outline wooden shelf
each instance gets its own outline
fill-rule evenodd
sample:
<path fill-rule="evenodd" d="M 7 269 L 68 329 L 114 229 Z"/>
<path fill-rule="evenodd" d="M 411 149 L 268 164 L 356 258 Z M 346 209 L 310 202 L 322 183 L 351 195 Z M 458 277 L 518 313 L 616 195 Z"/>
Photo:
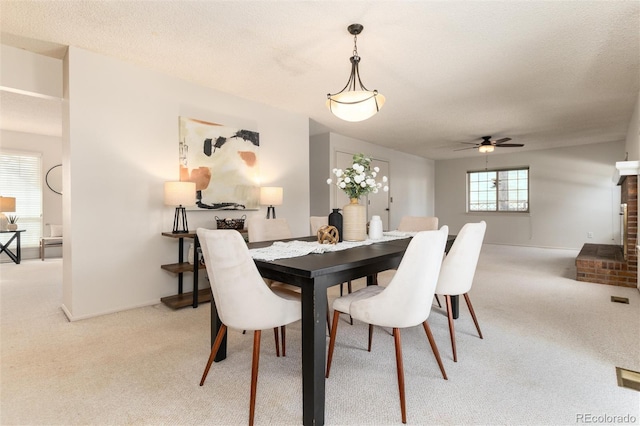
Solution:
<path fill-rule="evenodd" d="M 187 292 L 185 293 L 179 294 L 162 298 L 161 297 L 161 302 L 173 309 L 178 309 L 190 306 L 192 306 L 193 300 L 193 292 Z M 211 297 L 210 288 L 198 290 L 198 304 L 202 303 L 211 302 Z"/>
<path fill-rule="evenodd" d="M 161 265 L 162 269 L 172 273 L 177 274 L 187 272 L 193 272 L 194 265 L 187 262 L 178 263 Z M 198 269 L 205 269 L 205 264 L 200 264 Z"/>

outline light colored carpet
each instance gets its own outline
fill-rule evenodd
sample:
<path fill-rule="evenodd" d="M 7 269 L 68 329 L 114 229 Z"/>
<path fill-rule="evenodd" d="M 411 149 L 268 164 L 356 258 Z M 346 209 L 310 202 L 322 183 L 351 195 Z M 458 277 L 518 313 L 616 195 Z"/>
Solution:
<path fill-rule="evenodd" d="M 581 424 L 580 416 L 631 416 L 633 425 L 640 422 L 640 392 L 617 387 L 615 366 L 640 371 L 640 296 L 637 290 L 574 281 L 576 251 L 484 245 L 471 297 L 485 338 L 479 340 L 466 306 L 462 302 L 456 330 L 459 362 L 453 363 L 445 313 L 435 305 L 429 320 L 450 380 L 443 380 L 421 327 L 402 331 L 409 424 Z M 247 424 L 252 336 L 231 331 L 227 361 L 214 364 L 204 387 L 197 386 L 209 352 L 209 304 L 173 311 L 161 304 L 72 323 L 61 313 L 61 259 L 0 265 L 1 349 L 0 421 L 3 425 L 204 424 Z M 372 353 L 366 352 L 367 326 L 358 322 L 350 326 L 344 317 L 339 328 L 331 378 L 326 383 L 326 423 L 330 425 L 401 424 L 392 338 L 388 330 L 376 329 Z M 300 325 L 295 324 L 287 328 L 287 358 L 276 358 L 272 332 L 263 333 L 256 413 L 256 424 L 301 424 Z M 611 295 L 629 297 L 630 305 L 611 303 Z M 385 272 L 380 280 L 388 282 L 390 274 Z M 329 294 L 337 296 L 337 286 Z"/>

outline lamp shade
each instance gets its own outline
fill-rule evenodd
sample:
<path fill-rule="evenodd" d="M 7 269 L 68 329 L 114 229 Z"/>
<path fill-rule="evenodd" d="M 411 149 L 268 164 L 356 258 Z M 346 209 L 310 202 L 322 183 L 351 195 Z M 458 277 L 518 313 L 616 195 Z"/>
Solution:
<path fill-rule="evenodd" d="M 182 181 L 176 181 L 174 182 L 165 182 L 164 187 L 164 204 L 170 206 L 191 206 L 195 205 L 196 191 L 196 185 L 194 182 Z"/>
<path fill-rule="evenodd" d="M 260 204 L 263 205 L 272 206 L 281 205 L 283 201 L 283 187 L 260 187 Z"/>
<path fill-rule="evenodd" d="M 494 151 L 494 146 L 492 145 L 480 145 L 478 149 L 479 152 L 482 153 L 489 153 Z"/>
<path fill-rule="evenodd" d="M 4 197 L 0 196 L 0 212 L 15 212 L 16 205 L 16 201 L 15 197 Z"/>
<path fill-rule="evenodd" d="M 336 117 L 349 122 L 357 122 L 365 120 L 373 116 L 381 109 L 385 102 L 385 97 L 377 92 L 358 90 L 345 91 L 329 97 L 326 102 L 326 105 Z"/>

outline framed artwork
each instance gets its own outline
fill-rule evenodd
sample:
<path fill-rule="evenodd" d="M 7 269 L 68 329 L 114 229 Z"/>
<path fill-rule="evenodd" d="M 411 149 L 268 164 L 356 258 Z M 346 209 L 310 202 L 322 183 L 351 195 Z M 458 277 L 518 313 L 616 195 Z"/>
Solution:
<path fill-rule="evenodd" d="M 259 210 L 259 163 L 258 159 L 259 133 L 250 130 L 230 128 L 222 125 L 184 117 L 179 117 L 179 163 L 181 181 L 191 181 L 196 183 L 196 209 L 225 210 Z"/>

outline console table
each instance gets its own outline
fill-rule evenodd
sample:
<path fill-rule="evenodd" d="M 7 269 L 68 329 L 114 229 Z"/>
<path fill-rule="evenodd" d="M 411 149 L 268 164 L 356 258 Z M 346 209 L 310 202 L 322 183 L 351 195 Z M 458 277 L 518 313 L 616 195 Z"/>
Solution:
<path fill-rule="evenodd" d="M 0 234 L 13 234 L 5 244 L 0 241 L 0 253 L 6 253 L 13 262 L 20 265 L 21 259 L 21 244 L 20 239 L 21 233 L 27 230 L 13 230 L 15 231 L 7 230 L 1 230 Z M 17 247 L 15 253 L 10 250 L 9 246 L 15 239 Z"/>
<path fill-rule="evenodd" d="M 161 298 L 161 301 L 166 305 L 175 309 L 182 308 L 190 305 L 194 308 L 198 307 L 199 303 L 209 302 L 211 298 L 209 289 L 198 290 L 198 271 L 206 267 L 199 262 L 198 247 L 199 246 L 197 236 L 195 232 L 181 233 L 163 232 L 161 236 L 177 239 L 179 240 L 178 255 L 178 263 L 167 264 L 161 265 L 161 268 L 171 273 L 178 275 L 178 294 Z M 194 257 L 193 264 L 189 263 L 184 260 L 184 239 L 194 239 Z M 193 272 L 193 292 L 183 292 L 183 274 L 186 272 Z"/>

